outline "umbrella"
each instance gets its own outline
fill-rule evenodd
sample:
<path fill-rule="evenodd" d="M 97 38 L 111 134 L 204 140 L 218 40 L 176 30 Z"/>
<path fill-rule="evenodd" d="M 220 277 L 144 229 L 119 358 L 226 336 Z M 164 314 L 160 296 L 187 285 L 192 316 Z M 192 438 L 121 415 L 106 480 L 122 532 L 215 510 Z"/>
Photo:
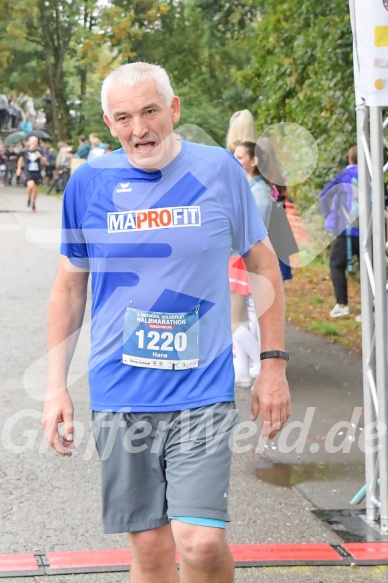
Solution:
<path fill-rule="evenodd" d="M 17 143 L 25 140 L 27 135 L 25 132 L 21 131 L 17 131 L 10 134 L 5 138 L 4 143 L 5 146 L 9 146 L 17 144 Z"/>
<path fill-rule="evenodd" d="M 38 138 L 39 139 L 46 140 L 50 140 L 51 138 L 51 136 L 46 132 L 42 130 L 38 129 L 35 129 L 27 133 L 27 138 L 34 136 Z"/>

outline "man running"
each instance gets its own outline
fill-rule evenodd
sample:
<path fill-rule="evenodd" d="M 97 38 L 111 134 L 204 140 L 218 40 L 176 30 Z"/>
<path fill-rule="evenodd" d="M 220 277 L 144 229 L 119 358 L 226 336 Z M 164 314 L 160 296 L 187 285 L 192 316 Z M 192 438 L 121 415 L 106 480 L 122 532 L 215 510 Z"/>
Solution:
<path fill-rule="evenodd" d="M 269 306 L 260 317 L 262 369 L 252 389 L 252 418 L 256 419 L 260 410 L 265 435 L 273 437 L 285 423 L 290 413 L 288 384 L 285 375 L 283 287 L 277 258 L 273 253 L 242 168 L 226 150 L 175 139 L 172 125 L 180 120 L 180 100 L 174 94 L 164 68 L 136 62 L 119 67 L 105 79 L 102 89 L 103 118 L 123 148 L 80 166 L 73 174 L 65 190 L 63 213 L 63 236 L 59 269 L 52 290 L 49 308 L 49 359 L 46 401 L 42 423 L 51 446 L 62 456 L 70 456 L 74 446 L 72 402 L 67 387 L 67 373 L 84 313 L 89 271 L 92 275 L 92 346 L 89 364 L 89 376 L 93 429 L 102 466 L 103 524 L 106 533 L 128 532 L 132 551 L 131 582 L 136 583 L 232 583 L 233 563 L 225 535 L 231 455 L 231 436 L 235 422 L 234 387 L 228 272 L 230 248 L 237 248 L 254 276 L 253 295 Z M 179 577 L 176 569 L 175 548 L 180 552 Z"/>
<path fill-rule="evenodd" d="M 32 208 L 32 211 L 36 211 L 36 201 L 38 194 L 38 187 L 42 181 L 42 169 L 45 162 L 45 158 L 38 148 L 39 144 L 38 138 L 32 135 L 27 142 L 27 148 L 22 151 L 19 156 L 16 175 L 20 177 L 23 167 L 26 179 L 27 193 L 28 195 L 27 206 Z"/>

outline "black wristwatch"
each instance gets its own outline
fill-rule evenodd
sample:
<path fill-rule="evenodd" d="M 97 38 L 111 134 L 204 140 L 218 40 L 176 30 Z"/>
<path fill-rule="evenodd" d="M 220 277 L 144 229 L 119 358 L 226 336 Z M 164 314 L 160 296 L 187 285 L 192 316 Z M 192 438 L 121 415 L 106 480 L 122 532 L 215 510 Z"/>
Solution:
<path fill-rule="evenodd" d="M 272 358 L 278 358 L 283 359 L 287 361 L 289 360 L 289 353 L 282 351 L 276 350 L 272 350 L 270 351 L 266 351 L 261 353 L 260 356 L 260 360 L 262 360 Z"/>

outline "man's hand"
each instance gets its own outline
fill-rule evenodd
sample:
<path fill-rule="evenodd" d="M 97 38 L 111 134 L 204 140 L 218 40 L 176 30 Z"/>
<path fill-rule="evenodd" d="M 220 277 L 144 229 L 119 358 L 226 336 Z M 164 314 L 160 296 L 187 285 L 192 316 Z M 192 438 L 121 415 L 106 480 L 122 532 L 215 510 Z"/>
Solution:
<path fill-rule="evenodd" d="M 252 388 L 252 404 L 251 408 L 253 421 L 257 419 L 260 412 L 261 414 L 261 434 L 263 438 L 273 438 L 281 429 L 286 422 L 290 414 L 290 397 L 288 383 L 285 374 L 286 364 L 284 360 L 278 359 L 268 359 L 261 362 L 261 370 Z"/>
<path fill-rule="evenodd" d="M 47 439 L 51 447 L 59 454 L 64 457 L 72 455 L 72 451 L 74 447 L 73 406 L 72 401 L 66 389 L 65 389 L 52 398 L 47 397 L 45 404 L 41 422 Z M 63 434 L 59 434 L 59 424 L 63 423 Z"/>

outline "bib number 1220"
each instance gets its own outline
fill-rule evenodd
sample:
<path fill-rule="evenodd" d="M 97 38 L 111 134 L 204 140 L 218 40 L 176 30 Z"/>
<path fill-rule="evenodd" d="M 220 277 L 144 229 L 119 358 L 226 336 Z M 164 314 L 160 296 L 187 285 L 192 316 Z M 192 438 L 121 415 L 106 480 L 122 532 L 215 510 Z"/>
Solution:
<path fill-rule="evenodd" d="M 149 331 L 146 336 L 144 329 L 142 329 L 136 332 L 136 336 L 138 337 L 138 348 L 140 349 L 168 351 L 176 350 L 178 352 L 184 351 L 187 347 L 187 335 L 183 332 L 179 332 L 175 334 L 168 332 L 164 332 L 160 333 L 156 331 Z"/>

